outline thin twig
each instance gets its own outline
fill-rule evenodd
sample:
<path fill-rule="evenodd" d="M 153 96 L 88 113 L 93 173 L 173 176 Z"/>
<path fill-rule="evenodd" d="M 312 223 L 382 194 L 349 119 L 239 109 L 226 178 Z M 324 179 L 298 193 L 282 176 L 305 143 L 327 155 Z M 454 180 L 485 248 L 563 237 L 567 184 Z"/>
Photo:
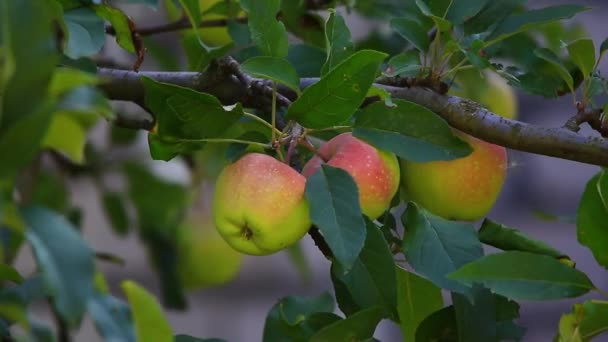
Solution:
<path fill-rule="evenodd" d="M 192 29 L 192 26 L 189 20 L 185 17 L 173 22 L 151 27 L 138 29 L 137 32 L 142 36 L 146 36 L 182 30 L 188 29 Z M 217 19 L 201 21 L 198 26 L 200 28 L 219 27 L 226 26 L 230 21 L 234 21 L 242 23 L 247 23 L 247 17 L 237 17 L 230 19 Z M 114 36 L 116 35 L 116 31 L 114 27 L 108 24 L 105 29 L 106 34 Z"/>

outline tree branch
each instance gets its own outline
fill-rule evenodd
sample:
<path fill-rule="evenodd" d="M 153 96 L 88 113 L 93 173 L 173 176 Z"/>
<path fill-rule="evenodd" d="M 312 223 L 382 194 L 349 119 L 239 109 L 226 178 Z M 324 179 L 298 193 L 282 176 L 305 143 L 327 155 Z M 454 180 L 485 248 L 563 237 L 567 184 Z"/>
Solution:
<path fill-rule="evenodd" d="M 145 28 L 137 29 L 137 33 L 142 36 L 147 36 L 157 34 L 170 32 L 188 29 L 192 29 L 192 25 L 186 16 L 173 22 Z M 199 28 L 218 27 L 226 26 L 230 20 L 233 20 L 242 23 L 247 23 L 247 17 L 237 17 L 230 19 L 217 19 L 201 21 L 198 26 Z M 114 26 L 108 25 L 105 29 L 106 34 L 114 36 L 116 33 Z"/>
<path fill-rule="evenodd" d="M 393 97 L 412 101 L 428 108 L 443 117 L 452 127 L 489 142 L 517 150 L 602 166 L 608 166 L 608 140 L 600 137 L 584 136 L 564 128 L 547 128 L 504 118 L 493 113 L 474 102 L 454 96 L 442 95 L 422 87 L 399 87 L 377 84 L 375 85 L 390 92 Z M 248 92 L 237 78 L 232 75 L 222 78 L 215 77 L 207 72 L 202 74 L 191 72 L 143 72 L 137 73 L 129 71 L 106 69 L 99 69 L 99 74 L 104 81 L 100 86 L 111 99 L 143 103 L 144 88 L 139 80 L 143 75 L 158 81 L 177 85 L 212 94 L 219 98 L 222 103 L 229 104 L 241 101 L 245 107 L 255 100 L 246 96 Z M 318 81 L 318 78 L 303 78 L 300 85 L 304 88 Z M 293 92 L 281 89 L 286 98 L 293 98 Z"/>

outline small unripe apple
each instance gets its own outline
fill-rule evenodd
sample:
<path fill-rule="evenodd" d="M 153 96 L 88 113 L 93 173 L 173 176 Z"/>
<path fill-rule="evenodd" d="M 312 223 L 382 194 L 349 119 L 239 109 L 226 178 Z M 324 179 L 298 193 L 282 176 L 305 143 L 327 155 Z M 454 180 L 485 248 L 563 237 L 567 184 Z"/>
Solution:
<path fill-rule="evenodd" d="M 504 78 L 495 72 L 486 70 L 481 75 L 476 69 L 467 69 L 458 72 L 456 82 L 458 87 L 452 87 L 449 92 L 450 94 L 470 99 L 479 103 L 484 106 L 489 110 L 508 119 L 516 119 L 518 112 L 518 104 L 517 97 L 513 89 Z"/>
<path fill-rule="evenodd" d="M 236 251 L 227 244 L 217 231 L 213 223 L 210 213 L 195 213 L 190 215 L 179 228 L 177 241 L 178 271 L 183 286 L 187 289 L 200 289 L 225 284 L 236 277 L 242 264 L 243 254 Z"/>
<path fill-rule="evenodd" d="M 506 177 L 507 159 L 507 153 L 504 147 L 492 144 L 460 132 L 454 131 L 458 136 L 469 143 L 473 149 L 472 153 L 465 157 L 449 161 L 415 162 L 401 160 L 401 171 L 404 188 L 409 199 L 418 203 L 431 212 L 447 219 L 454 220 L 474 221 L 483 217 L 491 210 L 500 192 Z"/>
<path fill-rule="evenodd" d="M 305 197 L 305 178 L 289 166 L 267 155 L 258 153 L 249 153 L 223 169 L 218 178 L 213 198 L 213 212 L 214 222 L 220 234 L 234 249 L 240 252 L 253 255 L 269 255 L 290 246 L 302 238 L 311 226 L 308 203 Z"/>
<path fill-rule="evenodd" d="M 359 192 L 359 199 L 362 212 L 371 219 L 376 219 L 389 207 L 392 199 L 398 189 L 400 177 L 398 161 L 394 154 L 379 150 L 349 133 L 342 133 L 322 145 L 318 151 L 318 155 L 310 159 L 304 167 L 302 173 L 305 177 L 309 177 L 313 174 L 325 163 L 330 166 L 343 169 L 351 175 L 357 185 Z"/>

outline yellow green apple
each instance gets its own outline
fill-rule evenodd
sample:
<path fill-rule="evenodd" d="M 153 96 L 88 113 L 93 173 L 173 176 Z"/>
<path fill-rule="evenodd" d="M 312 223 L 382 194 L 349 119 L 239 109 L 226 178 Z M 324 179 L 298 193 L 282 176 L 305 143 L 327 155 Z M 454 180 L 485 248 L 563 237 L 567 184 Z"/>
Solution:
<path fill-rule="evenodd" d="M 402 183 L 409 199 L 418 203 L 431 212 L 447 219 L 454 220 L 473 221 L 486 216 L 493 206 L 498 196 L 506 178 L 507 161 L 507 153 L 504 147 L 492 144 L 455 130 L 456 135 L 469 143 L 473 149 L 472 153 L 466 157 L 448 161 L 414 162 L 404 160 L 400 161 Z"/>
<path fill-rule="evenodd" d="M 487 70 L 481 73 L 477 70 L 473 69 L 466 69 L 458 72 L 456 79 L 455 86 L 450 88 L 449 94 L 458 96 L 470 99 L 481 104 L 491 111 L 508 119 L 516 119 L 518 112 L 518 104 L 517 97 L 512 87 L 508 85 L 507 81 L 495 72 Z"/>
<path fill-rule="evenodd" d="M 214 194 L 212 207 L 214 222 L 221 236 L 237 251 L 253 255 L 266 255 L 274 253 L 292 245 L 302 238 L 311 226 L 308 203 L 305 197 L 305 178 L 289 166 L 267 155 L 259 153 L 249 153 L 224 168 L 218 177 Z"/>
<path fill-rule="evenodd" d="M 398 189 L 400 180 L 399 165 L 395 155 L 378 149 L 355 137 L 350 133 L 342 133 L 323 144 L 318 151 L 318 155 L 310 159 L 303 168 L 302 174 L 308 178 L 317 171 L 322 164 L 343 169 L 351 175 L 357 185 L 359 192 L 359 200 L 362 212 L 371 219 L 376 219 L 389 207 L 392 199 Z"/>
<path fill-rule="evenodd" d="M 224 284 L 237 277 L 244 256 L 228 245 L 216 230 L 209 212 L 194 212 L 186 219 L 178 229 L 177 242 L 178 272 L 183 286 L 187 289 L 200 289 Z"/>

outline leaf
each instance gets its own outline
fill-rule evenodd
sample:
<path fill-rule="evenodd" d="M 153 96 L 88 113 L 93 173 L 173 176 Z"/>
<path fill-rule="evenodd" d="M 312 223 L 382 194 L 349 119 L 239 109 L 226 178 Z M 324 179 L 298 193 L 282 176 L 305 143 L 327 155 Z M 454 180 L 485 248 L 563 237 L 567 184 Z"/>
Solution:
<path fill-rule="evenodd" d="M 76 69 L 67 67 L 57 67 L 54 72 L 48 90 L 51 95 L 61 95 L 80 86 L 94 86 L 98 84 L 99 80 L 97 76 L 93 74 Z"/>
<path fill-rule="evenodd" d="M 93 285 L 94 271 L 93 252 L 76 230 L 64 217 L 47 209 L 39 207 L 29 207 L 21 211 L 27 225 L 26 237 L 32 248 L 43 277 L 44 283 L 53 299 L 53 303 L 58 312 L 68 323 L 72 327 L 78 326 L 86 310 L 87 302 L 93 294 Z"/>
<path fill-rule="evenodd" d="M 289 46 L 289 51 L 286 59 L 295 67 L 299 77 L 317 77 L 320 75 L 320 71 L 326 59 L 325 53 L 322 49 L 312 46 L 304 44 L 294 44 Z"/>
<path fill-rule="evenodd" d="M 587 301 L 582 304 L 575 304 L 572 313 L 562 315 L 559 324 L 559 330 L 558 335 L 555 340 L 557 342 L 590 341 L 595 337 L 608 331 L 608 302 L 593 301 Z"/>
<path fill-rule="evenodd" d="M 416 49 L 420 51 L 425 53 L 429 50 L 430 42 L 427 32 L 427 28 L 414 19 L 407 17 L 403 18 L 395 18 L 390 21 L 391 28 L 413 45 Z"/>
<path fill-rule="evenodd" d="M 416 341 L 416 331 L 421 322 L 432 313 L 443 308 L 443 300 L 441 294 L 441 290 L 429 281 L 401 268 L 397 267 L 397 307 L 399 314 L 400 326 L 406 341 Z"/>
<path fill-rule="evenodd" d="M 510 298 L 526 300 L 547 300 L 581 296 L 595 287 L 584 273 L 564 264 L 552 257 L 527 252 L 509 251 L 486 256 L 480 259 L 467 264 L 449 275 L 450 279 L 458 280 L 466 284 L 479 283 L 484 285 L 496 293 Z"/>
<path fill-rule="evenodd" d="M 0 264 L 0 279 L 1 281 L 5 281 L 7 280 L 18 284 L 23 282 L 23 278 L 19 273 L 13 266 L 5 264 Z"/>
<path fill-rule="evenodd" d="M 600 45 L 600 48 L 598 60 L 601 60 L 604 54 L 608 49 L 608 38 L 605 38 Z"/>
<path fill-rule="evenodd" d="M 415 341 L 425 341 L 448 342 L 460 341 L 459 339 L 454 306 L 449 306 L 435 312 L 428 316 L 421 322 L 416 331 L 416 337 Z"/>
<path fill-rule="evenodd" d="M 105 213 L 110 222 L 114 232 L 122 236 L 126 235 L 129 231 L 129 221 L 128 216 L 126 210 L 126 206 L 122 196 L 116 192 L 105 192 L 102 198 L 102 202 Z"/>
<path fill-rule="evenodd" d="M 160 156 L 153 153 L 153 157 L 157 157 L 166 160 L 172 159 L 177 153 L 199 149 L 204 143 L 203 139 L 218 138 L 231 126 L 239 120 L 244 113 L 239 103 L 233 109 L 227 109 L 223 107 L 218 99 L 211 95 L 169 84 L 157 82 L 144 76 L 143 81 L 145 92 L 145 103 L 156 116 L 157 130 L 156 136 L 160 143 L 164 144 L 170 148 L 170 154 Z"/>
<path fill-rule="evenodd" d="M 416 204 L 410 202 L 405 212 L 401 218 L 406 230 L 403 246 L 404 254 L 411 265 L 417 272 L 429 279 L 436 285 L 442 288 L 451 290 L 466 294 L 470 292 L 469 288 L 453 280 L 447 278 L 447 274 L 457 269 L 463 265 L 482 256 L 483 252 L 481 244 L 474 229 L 471 224 L 448 221 L 432 214 L 421 208 Z"/>
<path fill-rule="evenodd" d="M 528 10 L 521 13 L 510 16 L 500 23 L 487 40 L 486 47 L 499 41 L 521 32 L 529 30 L 537 26 L 551 22 L 570 18 L 580 12 L 588 10 L 589 7 L 578 5 L 559 5 L 536 9 Z"/>
<path fill-rule="evenodd" d="M 308 178 L 305 192 L 310 208 L 310 213 L 313 224 L 317 226 L 324 237 L 336 259 L 345 271 L 351 270 L 364 245 L 366 237 L 366 228 L 361 211 L 357 186 L 352 178 L 346 171 L 326 165 L 322 165 L 317 172 Z"/>
<path fill-rule="evenodd" d="M 302 297 L 292 296 L 281 299 L 278 303 L 281 317 L 288 325 L 296 325 L 308 316 L 317 312 L 333 312 L 335 305 L 332 297 L 329 293 L 325 292 L 317 297 Z"/>
<path fill-rule="evenodd" d="M 243 10 L 247 12 L 248 18 L 248 23 L 252 39 L 255 43 L 263 55 L 277 57 L 286 57 L 288 50 L 288 39 L 287 32 L 283 23 L 276 20 L 276 16 L 280 8 L 281 0 L 268 0 L 264 1 L 252 0 L 241 0 L 240 3 Z"/>
<path fill-rule="evenodd" d="M 77 164 L 82 164 L 84 161 L 84 149 L 86 142 L 86 133 L 79 123 L 74 120 L 70 115 L 59 113 L 55 113 L 49 126 L 44 139 L 42 143 L 42 147 L 49 148 L 64 154 L 73 162 Z"/>
<path fill-rule="evenodd" d="M 481 242 L 506 251 L 514 250 L 546 255 L 556 258 L 564 257 L 563 253 L 546 244 L 542 241 L 532 239 L 518 230 L 504 226 L 488 219 L 485 219 L 478 233 Z"/>
<path fill-rule="evenodd" d="M 49 172 L 41 172 L 33 183 L 33 189 L 31 194 L 30 203 L 43 206 L 58 212 L 65 212 L 68 208 L 69 195 L 67 192 L 65 180 L 56 174 Z"/>
<path fill-rule="evenodd" d="M 362 110 L 356 117 L 353 133 L 354 136 L 358 137 L 383 150 L 390 151 L 404 159 L 419 162 L 424 162 L 436 160 L 451 160 L 467 156 L 472 152 L 472 148 L 465 142 L 455 136 L 446 122 L 430 110 L 417 104 L 396 98 L 393 102 L 396 106 L 390 107 L 380 102 L 373 103 Z"/>
<path fill-rule="evenodd" d="M 384 74 L 390 77 L 396 76 L 407 77 L 412 77 L 418 74 L 421 68 L 420 56 L 420 52 L 415 50 L 410 50 L 394 56 L 388 61 L 387 68 Z"/>
<path fill-rule="evenodd" d="M 595 48 L 592 40 L 587 38 L 583 39 L 579 39 L 572 42 L 567 45 L 567 49 L 570 57 L 574 63 L 581 71 L 583 75 L 584 79 L 586 79 L 590 77 L 596 63 L 595 56 Z"/>
<path fill-rule="evenodd" d="M 332 265 L 332 281 L 341 283 L 336 286 L 336 292 L 343 286 L 346 290 L 349 297 L 348 301 L 356 306 L 357 311 L 361 309 L 377 306 L 382 307 L 388 317 L 397 320 L 397 281 L 393 256 L 379 228 L 367 219 L 366 224 L 367 231 L 365 243 L 358 258 L 350 271 L 344 272 L 339 265 Z M 341 310 L 348 316 L 355 311 L 341 305 Z"/>
<path fill-rule="evenodd" d="M 576 223 L 577 229 L 577 238 L 579 243 L 590 249 L 598 263 L 608 269 L 608 239 L 608 176 L 606 171 L 602 171 L 590 179 L 587 184 L 584 191 L 579 204 Z"/>
<path fill-rule="evenodd" d="M 128 17 L 119 9 L 106 5 L 93 6 L 97 15 L 111 23 L 112 27 L 116 33 L 116 40 L 117 44 L 128 52 L 135 53 L 136 49 L 134 44 L 133 37 L 134 32 L 132 32 Z"/>
<path fill-rule="evenodd" d="M 99 334 L 107 341 L 116 341 L 135 342 L 135 333 L 130 308 L 122 301 L 112 296 L 98 293 L 89 300 L 88 307 L 88 311 L 92 319 Z"/>
<path fill-rule="evenodd" d="M 121 283 L 121 287 L 125 293 L 131 308 L 135 329 L 137 341 L 146 341 L 173 342 L 173 335 L 171 327 L 166 319 L 158 302 L 154 296 L 133 281 L 128 280 Z"/>
<path fill-rule="evenodd" d="M 77 59 L 83 57 L 91 56 L 99 52 L 105 41 L 105 34 L 104 21 L 96 14 L 94 10 L 85 7 L 81 7 L 64 12 L 64 17 L 69 36 L 66 48 L 64 52 L 67 56 L 73 59 Z"/>
<path fill-rule="evenodd" d="M 534 52 L 535 55 L 550 63 L 555 69 L 559 75 L 569 88 L 571 92 L 574 92 L 574 81 L 571 74 L 569 72 L 559 59 L 560 58 L 550 50 L 546 48 L 537 48 Z"/>
<path fill-rule="evenodd" d="M 179 4 L 180 3 L 191 24 L 193 29 L 197 29 L 202 19 L 201 14 L 200 4 L 198 0 L 179 0 Z"/>
<path fill-rule="evenodd" d="M 315 334 L 310 340 L 310 342 L 333 341 L 359 341 L 372 337 L 377 325 L 383 317 L 383 310 L 379 307 L 373 307 L 364 309 L 350 316 L 343 320 L 336 322 L 325 327 Z"/>
<path fill-rule="evenodd" d="M 490 1 L 475 15 L 464 22 L 464 31 L 465 35 L 470 36 L 480 33 L 486 35 L 493 30 L 508 17 L 514 13 L 515 13 L 526 4 L 527 0 L 502 0 L 500 1 Z"/>
<path fill-rule="evenodd" d="M 286 60 L 287 59 L 267 56 L 258 56 L 249 59 L 242 64 L 241 65 L 241 70 L 255 77 L 259 77 L 271 80 L 285 85 L 299 94 L 300 92 L 300 81 L 296 69 Z"/>
<path fill-rule="evenodd" d="M 179 334 L 181 335 L 176 335 L 174 338 L 174 342 L 226 342 L 225 340 L 216 338 L 202 339 L 186 335 L 185 335 Z"/>
<path fill-rule="evenodd" d="M 447 14 L 446 19 L 455 25 L 461 24 L 472 17 L 479 13 L 491 0 L 456 0 L 452 1 Z"/>
<path fill-rule="evenodd" d="M 373 82 L 377 71 L 386 54 L 371 50 L 361 50 L 349 57 L 328 73 L 316 83 L 306 88 L 298 99 L 288 109 L 286 118 L 295 120 L 304 126 L 310 128 L 324 128 L 343 123 L 350 118 L 363 102 L 366 94 Z"/>
<path fill-rule="evenodd" d="M 325 31 L 327 55 L 327 59 L 321 69 L 321 76 L 326 74 L 345 59 L 354 53 L 355 49 L 352 40 L 350 31 L 340 14 L 332 11 L 325 25 Z"/>

